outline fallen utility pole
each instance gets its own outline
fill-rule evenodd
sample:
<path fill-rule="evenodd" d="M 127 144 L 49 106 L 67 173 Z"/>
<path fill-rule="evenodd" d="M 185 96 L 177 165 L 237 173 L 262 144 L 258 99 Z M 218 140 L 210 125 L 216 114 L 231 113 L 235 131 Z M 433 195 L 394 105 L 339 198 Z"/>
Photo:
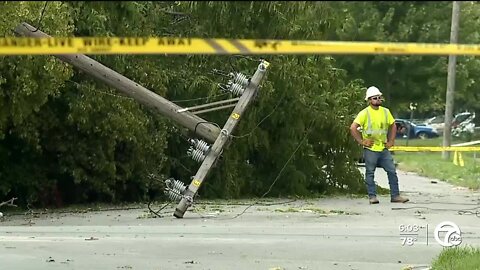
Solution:
<path fill-rule="evenodd" d="M 246 111 L 249 105 L 257 95 L 258 88 L 265 76 L 269 63 L 262 60 L 252 78 L 248 79 L 245 75 L 237 72 L 228 74 L 231 80 L 221 89 L 239 97 L 222 101 L 218 101 L 207 104 L 199 105 L 188 108 L 182 108 L 94 60 L 82 54 L 74 54 L 72 55 L 54 55 L 59 59 L 68 63 L 141 103 L 151 108 L 157 109 L 162 115 L 195 132 L 194 136 L 198 135 L 206 139 L 207 143 L 200 139 L 190 139 L 191 146 L 187 153 L 194 160 L 202 163 L 189 186 L 178 180 L 170 178 L 165 181 L 166 187 L 165 192 L 169 198 L 179 202 L 174 213 L 175 217 L 182 218 L 188 207 L 193 204 L 193 200 L 203 182 L 221 155 L 231 139 L 231 135 L 236 127 L 241 117 Z M 222 129 L 195 115 L 202 113 L 228 108 L 229 106 L 234 108 Z M 37 38 L 46 38 L 51 37 L 26 23 L 22 23 L 15 28 L 16 34 Z M 236 102 L 236 104 L 222 104 Z M 214 105 L 222 105 L 213 108 Z M 210 146 L 207 142 L 214 144 Z"/>
<path fill-rule="evenodd" d="M 61 60 L 68 63 L 97 79 L 116 89 L 126 95 L 134 99 L 147 107 L 156 109 L 158 112 L 181 125 L 187 128 L 212 143 L 216 140 L 220 133 L 220 129 L 217 126 L 209 124 L 209 122 L 189 112 L 179 113 L 177 112 L 183 108 L 149 90 L 144 87 L 87 56 L 82 54 L 76 54 L 72 55 L 53 55 Z M 15 32 L 20 35 L 38 38 L 47 38 L 51 36 L 26 23 L 21 23 L 15 28 Z"/>

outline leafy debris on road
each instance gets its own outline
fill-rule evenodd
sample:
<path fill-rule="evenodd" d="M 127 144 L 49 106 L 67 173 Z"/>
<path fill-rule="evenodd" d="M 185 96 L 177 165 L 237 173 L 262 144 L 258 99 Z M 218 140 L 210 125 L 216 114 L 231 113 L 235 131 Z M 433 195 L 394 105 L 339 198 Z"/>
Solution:
<path fill-rule="evenodd" d="M 288 213 L 300 213 L 298 212 L 305 213 L 312 213 L 319 214 L 323 216 L 332 215 L 359 215 L 359 213 L 345 211 L 343 210 L 324 210 L 319 208 L 313 207 L 300 208 L 288 207 L 290 208 L 281 209 L 283 208 L 278 208 L 274 210 L 275 212 Z"/>

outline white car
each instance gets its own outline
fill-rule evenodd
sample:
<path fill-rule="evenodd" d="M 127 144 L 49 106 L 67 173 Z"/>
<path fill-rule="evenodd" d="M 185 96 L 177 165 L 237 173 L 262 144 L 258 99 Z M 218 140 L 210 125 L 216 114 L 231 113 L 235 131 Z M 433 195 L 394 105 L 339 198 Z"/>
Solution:
<path fill-rule="evenodd" d="M 445 120 L 444 119 L 444 115 L 438 115 L 427 120 L 424 124 L 432 127 L 436 130 L 439 135 L 443 134 L 444 130 L 444 124 Z M 456 127 L 461 123 L 473 116 L 474 118 L 474 113 L 468 112 L 464 112 L 458 114 L 453 117 L 452 122 L 452 130 Z"/>
<path fill-rule="evenodd" d="M 424 122 L 426 123 L 423 124 L 428 125 L 435 129 L 439 135 L 443 134 L 444 126 L 444 117 L 443 115 L 439 115 L 431 118 Z"/>

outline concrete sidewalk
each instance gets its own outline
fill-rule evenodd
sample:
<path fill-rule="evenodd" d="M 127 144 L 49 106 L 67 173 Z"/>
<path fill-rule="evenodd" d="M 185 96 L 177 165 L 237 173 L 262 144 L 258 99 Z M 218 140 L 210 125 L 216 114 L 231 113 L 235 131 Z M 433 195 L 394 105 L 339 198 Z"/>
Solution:
<path fill-rule="evenodd" d="M 480 208 L 480 194 L 453 186 L 439 181 L 435 184 L 429 179 L 408 173 L 399 172 L 401 192 L 412 200 L 405 204 L 391 204 L 388 196 L 380 196 L 380 205 L 369 205 L 367 198 L 356 198 L 340 197 L 284 202 L 289 200 L 275 200 L 276 205 L 251 207 L 246 213 L 237 218 L 232 218 L 243 211 L 247 205 L 224 204 L 196 206 L 196 212 L 188 211 L 183 219 L 177 219 L 172 216 L 174 205 L 166 210 L 168 214 L 163 218 L 145 218 L 147 209 L 95 212 L 80 214 L 48 214 L 35 218 L 19 216 L 4 217 L 0 225 L 0 269 L 7 269 L 267 269 L 332 269 L 339 270 L 366 269 L 399 270 L 411 265 L 424 270 L 443 248 L 434 239 L 433 232 L 436 225 L 443 221 L 453 221 L 462 229 L 463 245 L 480 245 L 480 218 L 467 214 L 459 215 L 458 210 Z M 418 235 L 410 235 L 413 245 L 402 245 L 399 227 L 401 225 L 419 225 Z M 385 173 L 380 168 L 376 174 L 380 186 L 388 187 Z"/>

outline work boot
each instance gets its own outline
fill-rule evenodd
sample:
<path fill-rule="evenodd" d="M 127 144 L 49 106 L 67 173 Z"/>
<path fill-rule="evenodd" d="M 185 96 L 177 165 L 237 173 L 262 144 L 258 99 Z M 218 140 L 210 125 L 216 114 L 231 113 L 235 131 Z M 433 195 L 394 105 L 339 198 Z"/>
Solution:
<path fill-rule="evenodd" d="M 369 198 L 369 203 L 372 204 L 378 204 L 379 202 L 379 201 L 376 196 L 373 196 Z"/>
<path fill-rule="evenodd" d="M 408 198 L 404 198 L 399 195 L 397 196 L 396 196 L 392 198 L 391 197 L 391 202 L 394 203 L 404 203 L 409 201 L 409 199 Z"/>

